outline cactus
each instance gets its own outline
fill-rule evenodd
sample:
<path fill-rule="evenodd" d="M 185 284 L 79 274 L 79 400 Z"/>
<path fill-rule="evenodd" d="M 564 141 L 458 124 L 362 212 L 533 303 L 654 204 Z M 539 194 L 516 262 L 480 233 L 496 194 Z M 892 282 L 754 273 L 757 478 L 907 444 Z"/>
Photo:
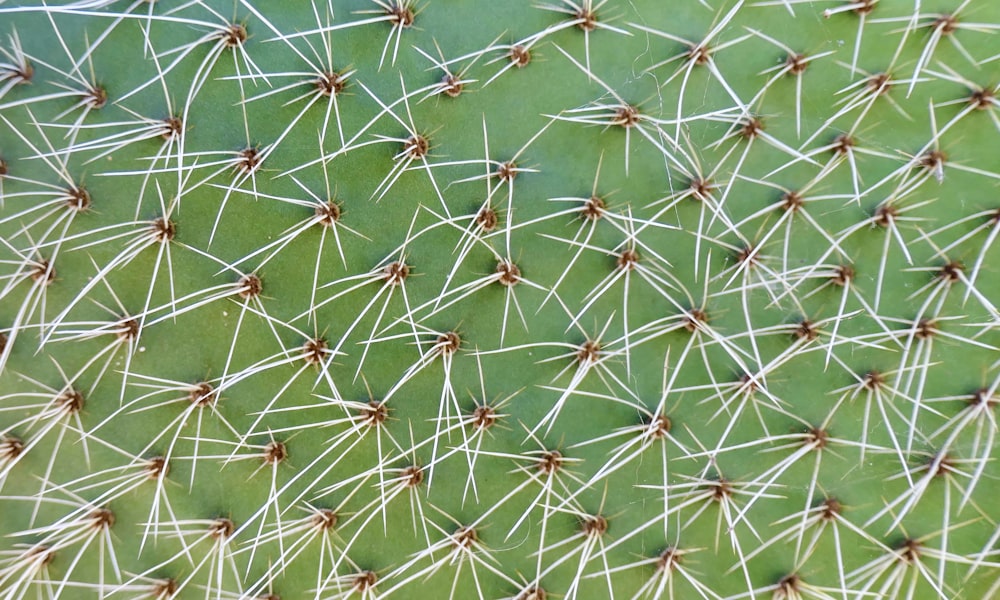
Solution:
<path fill-rule="evenodd" d="M 741 598 L 988 598 L 1000 595 L 1000 541 L 995 409 L 1000 401 L 997 164 L 1000 5 L 986 0 L 803 0 L 464 2 L 396 0 L 258 1 L 0 0 L 0 598 Z"/>

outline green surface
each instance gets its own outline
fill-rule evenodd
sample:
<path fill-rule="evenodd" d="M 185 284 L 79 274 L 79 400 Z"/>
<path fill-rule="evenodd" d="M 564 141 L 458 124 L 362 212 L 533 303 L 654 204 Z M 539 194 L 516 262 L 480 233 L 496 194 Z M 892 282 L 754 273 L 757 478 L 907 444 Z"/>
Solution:
<path fill-rule="evenodd" d="M 1000 594 L 995 410 L 1000 386 L 997 167 L 1000 6 L 986 0 L 846 2 L 605 2 L 591 4 L 428 0 L 413 5 L 413 25 L 400 29 L 386 14 L 394 2 L 0 2 L 0 341 L 0 598 L 308 598 L 543 598 L 671 598 L 988 598 Z M 344 74 L 344 88 L 331 97 L 316 87 L 321 72 Z M 456 98 L 442 92 L 443 62 L 466 83 Z M 332 199 L 340 209 L 337 224 L 325 228 L 315 211 Z M 400 286 L 386 280 L 385 268 L 398 260 L 410 267 Z M 485 232 L 475 218 L 487 204 L 496 210 L 497 227 Z M 508 56 L 513 45 L 530 46 L 531 61 L 520 69 Z M 788 50 L 811 57 L 802 74 L 789 73 Z M 496 280 L 505 259 L 520 269 L 514 286 Z M 570 20 L 593 7 L 598 20 L 592 32 Z M 165 213 L 177 228 L 169 242 L 153 226 Z M 803 208 L 786 213 L 783 193 L 800 190 Z M 584 212 L 592 194 L 607 206 L 598 220 Z M 66 203 L 83 187 L 91 201 L 82 211 Z M 87 102 L 87 85 L 106 90 L 107 103 Z M 427 140 L 426 155 L 403 144 L 416 134 Z M 461 339 L 454 354 L 440 340 L 451 331 Z M 192 392 L 205 380 L 215 388 L 209 399 Z M 167 457 L 168 472 L 150 471 L 154 457 Z M 842 134 L 854 141 L 847 154 L 834 151 Z M 687 52 L 705 40 L 707 63 Z M 169 116 L 183 120 L 182 132 L 170 137 Z M 69 388 L 82 393 L 82 408 L 66 400 Z"/>

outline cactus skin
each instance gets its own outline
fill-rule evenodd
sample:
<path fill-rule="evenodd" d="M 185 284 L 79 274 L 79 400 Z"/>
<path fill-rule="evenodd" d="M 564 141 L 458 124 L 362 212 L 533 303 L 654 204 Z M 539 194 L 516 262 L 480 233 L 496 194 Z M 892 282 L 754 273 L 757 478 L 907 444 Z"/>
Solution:
<path fill-rule="evenodd" d="M 331 2 L 0 2 L 0 535 L 0 598 L 222 598 L 987 598 L 1000 595 L 996 447 L 1000 207 L 996 202 L 1000 7 L 990 2 L 676 2 L 484 2 L 335 0 Z"/>

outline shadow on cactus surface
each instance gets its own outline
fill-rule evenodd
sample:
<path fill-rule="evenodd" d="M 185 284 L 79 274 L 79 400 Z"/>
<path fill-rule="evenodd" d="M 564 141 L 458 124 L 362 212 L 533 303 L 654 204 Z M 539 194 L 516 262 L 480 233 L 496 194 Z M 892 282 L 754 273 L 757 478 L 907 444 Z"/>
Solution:
<path fill-rule="evenodd" d="M 25 598 L 577 598 L 976 599 L 1000 597 L 1000 485 L 995 457 L 1000 380 L 1000 162 L 1000 5 L 989 0 L 683 0 L 418 1 L 400 0 L 91 0 L 44 2 L 0 1 L 0 599 Z"/>

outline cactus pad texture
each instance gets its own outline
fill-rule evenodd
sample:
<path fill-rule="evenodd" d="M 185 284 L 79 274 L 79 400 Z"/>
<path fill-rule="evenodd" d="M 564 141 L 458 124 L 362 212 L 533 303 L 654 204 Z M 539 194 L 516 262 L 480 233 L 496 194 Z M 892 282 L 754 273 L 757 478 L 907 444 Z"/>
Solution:
<path fill-rule="evenodd" d="M 1000 400 L 1000 40 L 1000 4 L 992 0 L 285 0 L 0 0 L 0 599 L 85 598 L 739 599 L 1000 598 L 1000 516 L 996 410 Z"/>

